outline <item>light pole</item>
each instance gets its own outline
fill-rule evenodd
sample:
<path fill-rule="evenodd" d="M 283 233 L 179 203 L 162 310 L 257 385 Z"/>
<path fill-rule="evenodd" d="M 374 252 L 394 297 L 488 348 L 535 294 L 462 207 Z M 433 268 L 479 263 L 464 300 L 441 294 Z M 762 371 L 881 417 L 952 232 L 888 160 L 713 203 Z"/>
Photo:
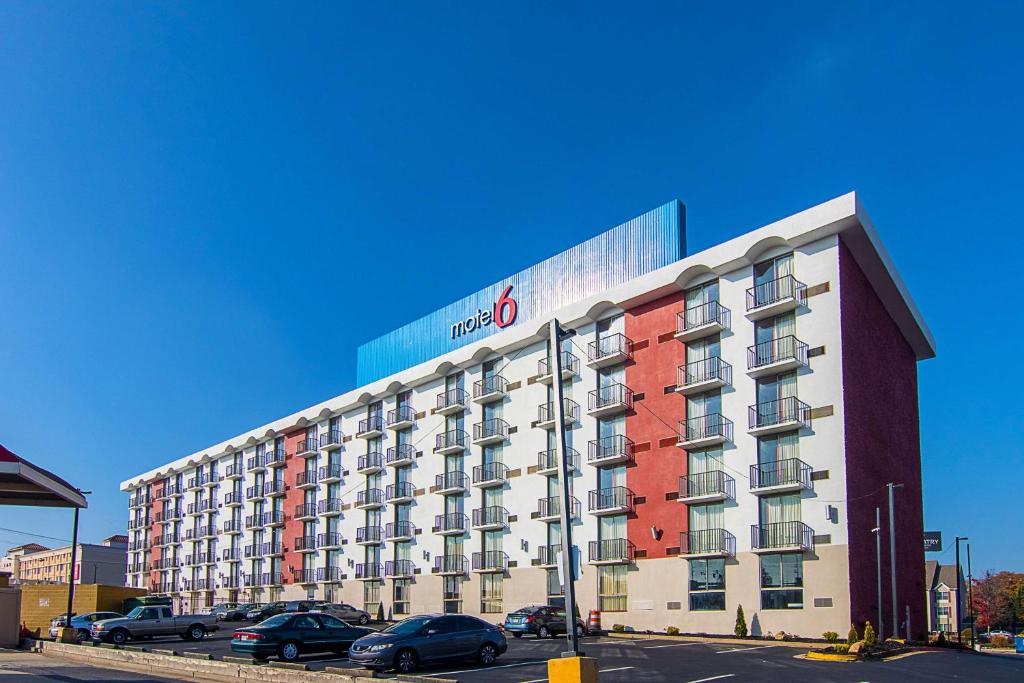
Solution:
<path fill-rule="evenodd" d="M 955 612 L 956 612 L 954 624 L 957 634 L 957 642 L 961 643 L 961 628 L 960 630 L 961 620 L 960 607 L 962 599 L 962 587 L 960 561 L 960 542 L 968 540 L 968 537 L 961 537 L 957 536 L 955 539 L 956 573 L 956 601 Z"/>
<path fill-rule="evenodd" d="M 879 640 L 884 642 L 884 628 L 882 610 L 882 579 L 881 556 L 881 543 L 880 508 L 876 506 L 876 525 L 871 532 L 875 535 L 876 545 L 876 566 L 877 588 L 877 620 L 879 631 Z"/>
<path fill-rule="evenodd" d="M 894 490 L 903 486 L 903 484 L 896 484 L 891 482 L 887 484 L 888 493 L 890 544 L 891 586 L 892 618 L 892 631 L 893 637 L 897 637 L 899 631 L 898 626 L 898 613 L 896 579 L 896 560 L 895 553 L 896 551 L 894 501 Z"/>
<path fill-rule="evenodd" d="M 77 505 L 74 509 L 74 514 L 73 531 L 71 545 L 70 562 L 68 572 L 68 582 L 69 586 L 66 617 L 66 626 L 71 627 L 72 609 L 73 600 L 75 589 L 75 581 L 74 570 L 77 560 L 77 545 L 79 517 L 79 512 L 80 508 Z M 84 496 L 92 493 L 91 491 L 84 491 L 78 490 L 78 492 Z"/>
<path fill-rule="evenodd" d="M 974 650 L 976 641 L 976 629 L 973 611 L 973 577 L 971 567 L 971 558 L 970 545 L 968 542 L 967 547 L 968 581 L 968 610 L 971 627 L 971 646 Z"/>

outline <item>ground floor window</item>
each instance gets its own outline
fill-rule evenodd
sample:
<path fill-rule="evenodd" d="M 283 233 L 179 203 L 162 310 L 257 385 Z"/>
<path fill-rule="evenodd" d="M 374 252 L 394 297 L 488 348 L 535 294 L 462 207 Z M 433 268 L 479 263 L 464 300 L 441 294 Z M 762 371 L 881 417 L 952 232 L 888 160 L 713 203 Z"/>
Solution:
<path fill-rule="evenodd" d="M 628 567 L 624 565 L 608 565 L 606 566 L 598 566 L 598 608 L 602 611 L 625 611 L 627 607 L 627 573 Z"/>
<path fill-rule="evenodd" d="M 378 614 L 380 607 L 380 584 L 376 581 L 363 581 L 364 590 L 363 607 L 364 611 L 368 612 L 372 617 Z"/>
<path fill-rule="evenodd" d="M 554 605 L 559 603 L 564 604 L 564 589 L 562 588 L 560 571 L 556 568 L 546 570 L 546 593 L 549 605 Z"/>
<path fill-rule="evenodd" d="M 393 604 L 394 614 L 405 615 L 410 614 L 410 605 L 409 605 L 412 580 L 404 579 L 395 579 L 393 587 Z"/>
<path fill-rule="evenodd" d="M 499 573 L 481 574 L 481 587 L 480 592 L 481 608 L 481 613 L 499 613 L 503 611 L 502 602 L 503 574 Z"/>
<path fill-rule="evenodd" d="M 463 576 L 445 576 L 443 587 L 443 605 L 445 613 L 462 613 L 462 590 Z"/>
<path fill-rule="evenodd" d="M 761 588 L 761 609 L 803 609 L 803 582 L 802 555 L 798 553 L 776 554 L 762 555 L 760 560 Z"/>
<path fill-rule="evenodd" d="M 690 580 L 689 585 L 689 603 L 691 611 L 716 611 L 725 610 L 725 559 L 695 559 L 689 561 Z"/>

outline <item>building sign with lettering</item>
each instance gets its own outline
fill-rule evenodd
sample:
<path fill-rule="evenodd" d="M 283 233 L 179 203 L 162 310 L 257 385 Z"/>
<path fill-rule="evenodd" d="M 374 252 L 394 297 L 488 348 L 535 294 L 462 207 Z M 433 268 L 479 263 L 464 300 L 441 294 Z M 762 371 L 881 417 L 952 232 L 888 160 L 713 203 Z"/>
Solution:
<path fill-rule="evenodd" d="M 942 541 L 941 532 L 926 532 L 924 534 L 924 548 L 925 552 L 938 552 L 942 550 Z"/>

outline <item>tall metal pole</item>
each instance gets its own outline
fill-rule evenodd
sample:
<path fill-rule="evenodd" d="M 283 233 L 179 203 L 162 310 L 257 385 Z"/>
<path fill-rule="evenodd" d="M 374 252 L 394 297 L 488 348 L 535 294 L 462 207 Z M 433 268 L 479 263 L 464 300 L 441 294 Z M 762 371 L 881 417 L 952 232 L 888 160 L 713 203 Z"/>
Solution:
<path fill-rule="evenodd" d="M 557 470 L 558 474 L 562 565 L 562 579 L 565 596 L 566 625 L 570 648 L 566 656 L 581 656 L 575 621 L 576 603 L 573 569 L 572 534 L 571 523 L 571 494 L 566 457 L 567 451 L 562 379 L 561 339 L 562 335 L 560 326 L 556 318 L 550 322 L 550 344 L 553 396 L 553 410 L 555 422 Z"/>
<path fill-rule="evenodd" d="M 896 550 L 894 502 L 894 490 L 898 485 L 891 482 L 887 484 L 888 494 L 889 516 L 890 545 L 891 585 L 892 628 L 893 638 L 899 634 L 898 624 L 897 590 L 896 585 Z"/>
<path fill-rule="evenodd" d="M 71 546 L 70 562 L 68 572 L 68 581 L 69 585 L 66 618 L 66 626 L 71 627 L 72 607 L 75 587 L 74 574 L 74 570 L 77 560 L 77 541 L 79 518 L 79 507 L 75 505 L 74 512 L 74 519 Z"/>
<path fill-rule="evenodd" d="M 968 610 L 971 627 L 971 646 L 974 650 L 976 643 L 976 630 L 973 609 L 973 579 L 971 567 L 971 550 L 969 542 L 967 545 L 968 587 Z"/>
<path fill-rule="evenodd" d="M 878 613 L 877 620 L 879 632 L 879 640 L 884 642 L 884 629 L 883 618 L 882 595 L 882 578 L 881 555 L 881 537 L 880 514 L 880 508 L 876 506 L 876 526 L 874 530 L 876 538 L 876 554 L 877 596 L 877 607 Z"/>
<path fill-rule="evenodd" d="M 961 576 L 960 553 L 960 540 L 967 540 L 967 537 L 961 537 L 957 536 L 955 539 L 956 587 L 956 598 L 954 623 L 953 624 L 956 630 L 957 636 L 957 642 L 961 643 L 961 631 L 960 627 L 961 623 L 962 585 Z"/>

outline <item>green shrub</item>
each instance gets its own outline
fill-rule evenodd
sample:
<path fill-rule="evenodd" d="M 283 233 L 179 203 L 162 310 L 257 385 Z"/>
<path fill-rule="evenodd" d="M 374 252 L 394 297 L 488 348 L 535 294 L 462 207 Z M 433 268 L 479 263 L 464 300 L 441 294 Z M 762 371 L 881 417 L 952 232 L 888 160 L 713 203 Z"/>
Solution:
<path fill-rule="evenodd" d="M 847 644 L 837 643 L 832 646 L 833 651 L 838 654 L 848 654 L 850 646 Z"/>
<path fill-rule="evenodd" d="M 960 636 L 962 642 L 966 641 L 970 641 L 972 635 L 972 631 L 970 628 L 962 629 Z"/>
<path fill-rule="evenodd" d="M 874 646 L 878 644 L 877 635 L 870 621 L 867 621 L 865 625 L 864 634 L 864 641 L 867 646 Z"/>
<path fill-rule="evenodd" d="M 620 633 L 625 631 L 625 626 L 621 624 L 613 624 L 612 629 L 613 632 L 617 632 Z"/>
<path fill-rule="evenodd" d="M 860 641 L 861 639 L 855 624 L 851 624 L 851 626 L 848 634 L 847 643 L 850 645 Z"/>
<path fill-rule="evenodd" d="M 832 643 L 837 643 L 839 638 L 838 632 L 829 631 L 823 632 L 823 637 L 827 642 Z"/>
<path fill-rule="evenodd" d="M 1012 646 L 1012 640 L 1007 636 L 1000 635 L 996 635 L 991 637 L 991 646 L 998 648 L 1008 648 Z"/>
<path fill-rule="evenodd" d="M 748 634 L 748 630 L 742 605 L 739 605 L 737 611 L 734 633 L 738 638 L 745 638 Z"/>
<path fill-rule="evenodd" d="M 666 628 L 666 632 L 668 635 L 673 636 L 679 635 L 680 631 L 678 627 L 670 626 Z"/>

